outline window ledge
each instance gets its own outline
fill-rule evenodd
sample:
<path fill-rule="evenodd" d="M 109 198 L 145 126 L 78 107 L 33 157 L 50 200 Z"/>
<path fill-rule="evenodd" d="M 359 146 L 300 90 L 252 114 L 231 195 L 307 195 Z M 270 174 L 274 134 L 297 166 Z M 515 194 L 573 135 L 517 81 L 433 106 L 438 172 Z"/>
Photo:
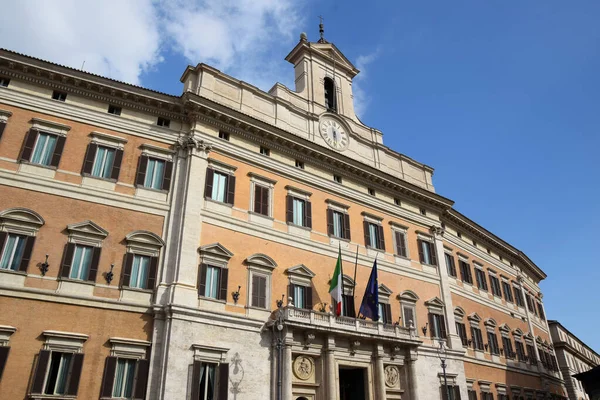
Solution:
<path fill-rule="evenodd" d="M 0 269 L 0 272 L 3 273 L 7 273 L 24 276 L 25 278 L 27 275 L 27 273 L 26 272 L 11 270 L 13 269 Z"/>
<path fill-rule="evenodd" d="M 287 225 L 293 227 L 301 229 L 308 231 L 312 231 L 312 228 L 300 225 L 295 224 L 291 222 L 287 222 Z"/>
<path fill-rule="evenodd" d="M 101 189 L 105 190 L 114 191 L 116 184 L 116 180 L 112 179 L 96 177 L 87 174 L 82 177 L 82 186 L 92 187 L 97 189 Z"/>
<path fill-rule="evenodd" d="M 222 300 L 213 298 L 211 297 L 207 297 L 203 295 L 198 295 L 198 297 L 199 299 L 216 303 L 225 304 L 227 303 L 226 300 Z"/>
<path fill-rule="evenodd" d="M 135 186 L 137 189 L 141 189 L 154 192 L 161 193 L 168 193 L 168 190 L 157 189 L 136 184 Z"/>
<path fill-rule="evenodd" d="M 227 207 L 233 208 L 233 204 L 228 203 L 216 200 L 213 199 L 209 197 L 205 197 L 205 200 L 208 202 L 220 205 Z"/>
<path fill-rule="evenodd" d="M 116 183 L 117 181 L 116 179 L 99 177 L 93 175 L 89 173 L 82 173 L 82 177 L 94 179 L 96 180 L 109 182 Z"/>
<path fill-rule="evenodd" d="M 248 214 L 254 215 L 260 217 L 274 221 L 274 218 L 272 216 L 264 215 L 264 214 L 253 211 L 248 211 Z"/>
<path fill-rule="evenodd" d="M 125 290 L 143 293 L 153 293 L 154 291 L 154 289 L 141 288 L 137 288 L 125 286 L 121 286 L 120 288 L 121 290 Z"/>
<path fill-rule="evenodd" d="M 58 277 L 58 279 L 57 280 L 65 282 L 69 282 L 94 286 L 96 285 L 96 282 L 94 282 L 86 280 L 82 280 L 71 278 Z"/>
<path fill-rule="evenodd" d="M 328 234 L 329 238 L 332 239 L 338 240 L 346 242 L 350 242 L 351 240 L 347 238 L 339 237 L 332 234 Z"/>
<path fill-rule="evenodd" d="M 364 246 L 368 249 L 371 250 L 385 253 L 385 249 L 382 249 L 370 246 L 371 245 L 366 245 L 368 246 Z"/>
<path fill-rule="evenodd" d="M 75 399 L 78 397 L 76 396 L 54 395 L 40 394 L 31 394 L 27 397 L 32 400 L 40 399 L 44 399 L 65 400 L 70 400 Z M 59 100 L 54 100 L 57 101 Z"/>

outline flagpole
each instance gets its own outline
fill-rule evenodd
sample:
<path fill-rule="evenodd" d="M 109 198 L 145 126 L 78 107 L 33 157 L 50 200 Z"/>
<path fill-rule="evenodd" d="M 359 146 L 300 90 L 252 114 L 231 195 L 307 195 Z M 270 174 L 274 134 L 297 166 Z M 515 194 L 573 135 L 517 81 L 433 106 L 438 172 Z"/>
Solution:
<path fill-rule="evenodd" d="M 342 297 L 342 311 L 340 312 L 340 316 L 343 315 L 343 298 L 344 292 L 343 275 L 344 277 L 343 269 L 343 265 L 341 253 L 341 242 L 338 242 L 339 248 L 338 256 L 340 260 L 340 281 Z"/>
<path fill-rule="evenodd" d="M 357 268 L 358 252 L 359 246 L 357 245 L 355 261 L 354 281 L 353 291 L 352 292 L 352 297 L 354 301 L 355 296 L 356 278 L 357 272 Z"/>

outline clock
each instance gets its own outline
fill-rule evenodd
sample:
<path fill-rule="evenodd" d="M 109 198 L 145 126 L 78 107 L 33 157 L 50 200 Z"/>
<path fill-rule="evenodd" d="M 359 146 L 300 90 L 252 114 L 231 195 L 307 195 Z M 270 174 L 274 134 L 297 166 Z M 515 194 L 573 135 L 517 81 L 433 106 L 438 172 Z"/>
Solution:
<path fill-rule="evenodd" d="M 345 150 L 348 146 L 349 142 L 349 138 L 343 126 L 338 122 L 334 119 L 329 117 L 323 117 L 320 122 L 319 127 L 321 135 L 328 145 L 337 150 Z"/>

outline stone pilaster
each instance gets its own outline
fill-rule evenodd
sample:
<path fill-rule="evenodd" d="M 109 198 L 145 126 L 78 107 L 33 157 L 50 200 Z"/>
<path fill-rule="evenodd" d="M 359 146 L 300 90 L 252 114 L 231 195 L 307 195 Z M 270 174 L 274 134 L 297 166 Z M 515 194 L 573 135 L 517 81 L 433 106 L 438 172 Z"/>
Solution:
<path fill-rule="evenodd" d="M 533 346 L 537 363 L 538 370 L 541 372 L 542 368 L 539 361 L 541 359 L 539 355 L 539 351 L 537 346 L 537 342 L 535 339 L 535 333 L 533 324 L 531 320 L 531 317 L 528 305 L 525 291 L 523 283 L 524 278 L 520 274 L 517 279 L 523 300 L 525 304 L 524 308 L 526 313 L 526 317 L 528 325 L 530 332 L 533 337 Z"/>
<path fill-rule="evenodd" d="M 326 391 L 328 400 L 336 400 L 338 397 L 337 373 L 336 369 L 335 354 L 335 339 L 331 335 L 327 340 L 325 352 L 326 358 L 326 372 L 325 376 L 327 387 Z"/>
<path fill-rule="evenodd" d="M 385 372 L 384 371 L 383 357 L 384 353 L 383 349 L 383 345 L 377 344 L 375 348 L 374 354 L 375 368 L 375 377 L 376 381 L 375 386 L 376 400 L 386 400 Z"/>
<path fill-rule="evenodd" d="M 444 230 L 443 228 L 433 226 L 429 229 L 434 238 L 435 249 L 437 254 L 438 264 L 438 270 L 442 300 L 445 305 L 445 318 L 447 322 L 448 344 L 448 348 L 455 350 L 463 350 L 462 342 L 457 333 L 454 314 L 454 310 L 448 278 L 447 266 L 444 254 L 443 238 Z"/>
<path fill-rule="evenodd" d="M 411 351 L 409 355 L 406 359 L 406 366 L 408 374 L 408 388 L 409 396 L 410 400 L 419 400 L 418 393 L 419 393 L 418 386 L 418 380 L 416 364 L 417 356 L 415 352 Z"/>
<path fill-rule="evenodd" d="M 292 335 L 289 331 L 285 339 L 283 355 L 282 382 L 283 389 L 282 391 L 283 393 L 282 400 L 293 400 L 292 389 L 292 365 L 293 361 L 292 356 Z"/>

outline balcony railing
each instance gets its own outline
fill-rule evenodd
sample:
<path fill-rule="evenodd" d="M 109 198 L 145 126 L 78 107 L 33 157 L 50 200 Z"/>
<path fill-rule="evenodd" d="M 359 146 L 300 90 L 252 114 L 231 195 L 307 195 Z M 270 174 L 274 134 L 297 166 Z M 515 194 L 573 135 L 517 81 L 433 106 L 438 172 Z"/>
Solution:
<path fill-rule="evenodd" d="M 385 324 L 380 322 L 343 316 L 337 316 L 333 314 L 314 311 L 287 306 L 282 309 L 283 313 L 282 318 L 290 323 L 296 323 L 309 326 L 315 328 L 334 329 L 341 333 L 344 332 L 365 335 L 375 335 L 404 340 L 411 341 L 420 341 L 415 329 L 406 328 L 395 324 Z"/>

